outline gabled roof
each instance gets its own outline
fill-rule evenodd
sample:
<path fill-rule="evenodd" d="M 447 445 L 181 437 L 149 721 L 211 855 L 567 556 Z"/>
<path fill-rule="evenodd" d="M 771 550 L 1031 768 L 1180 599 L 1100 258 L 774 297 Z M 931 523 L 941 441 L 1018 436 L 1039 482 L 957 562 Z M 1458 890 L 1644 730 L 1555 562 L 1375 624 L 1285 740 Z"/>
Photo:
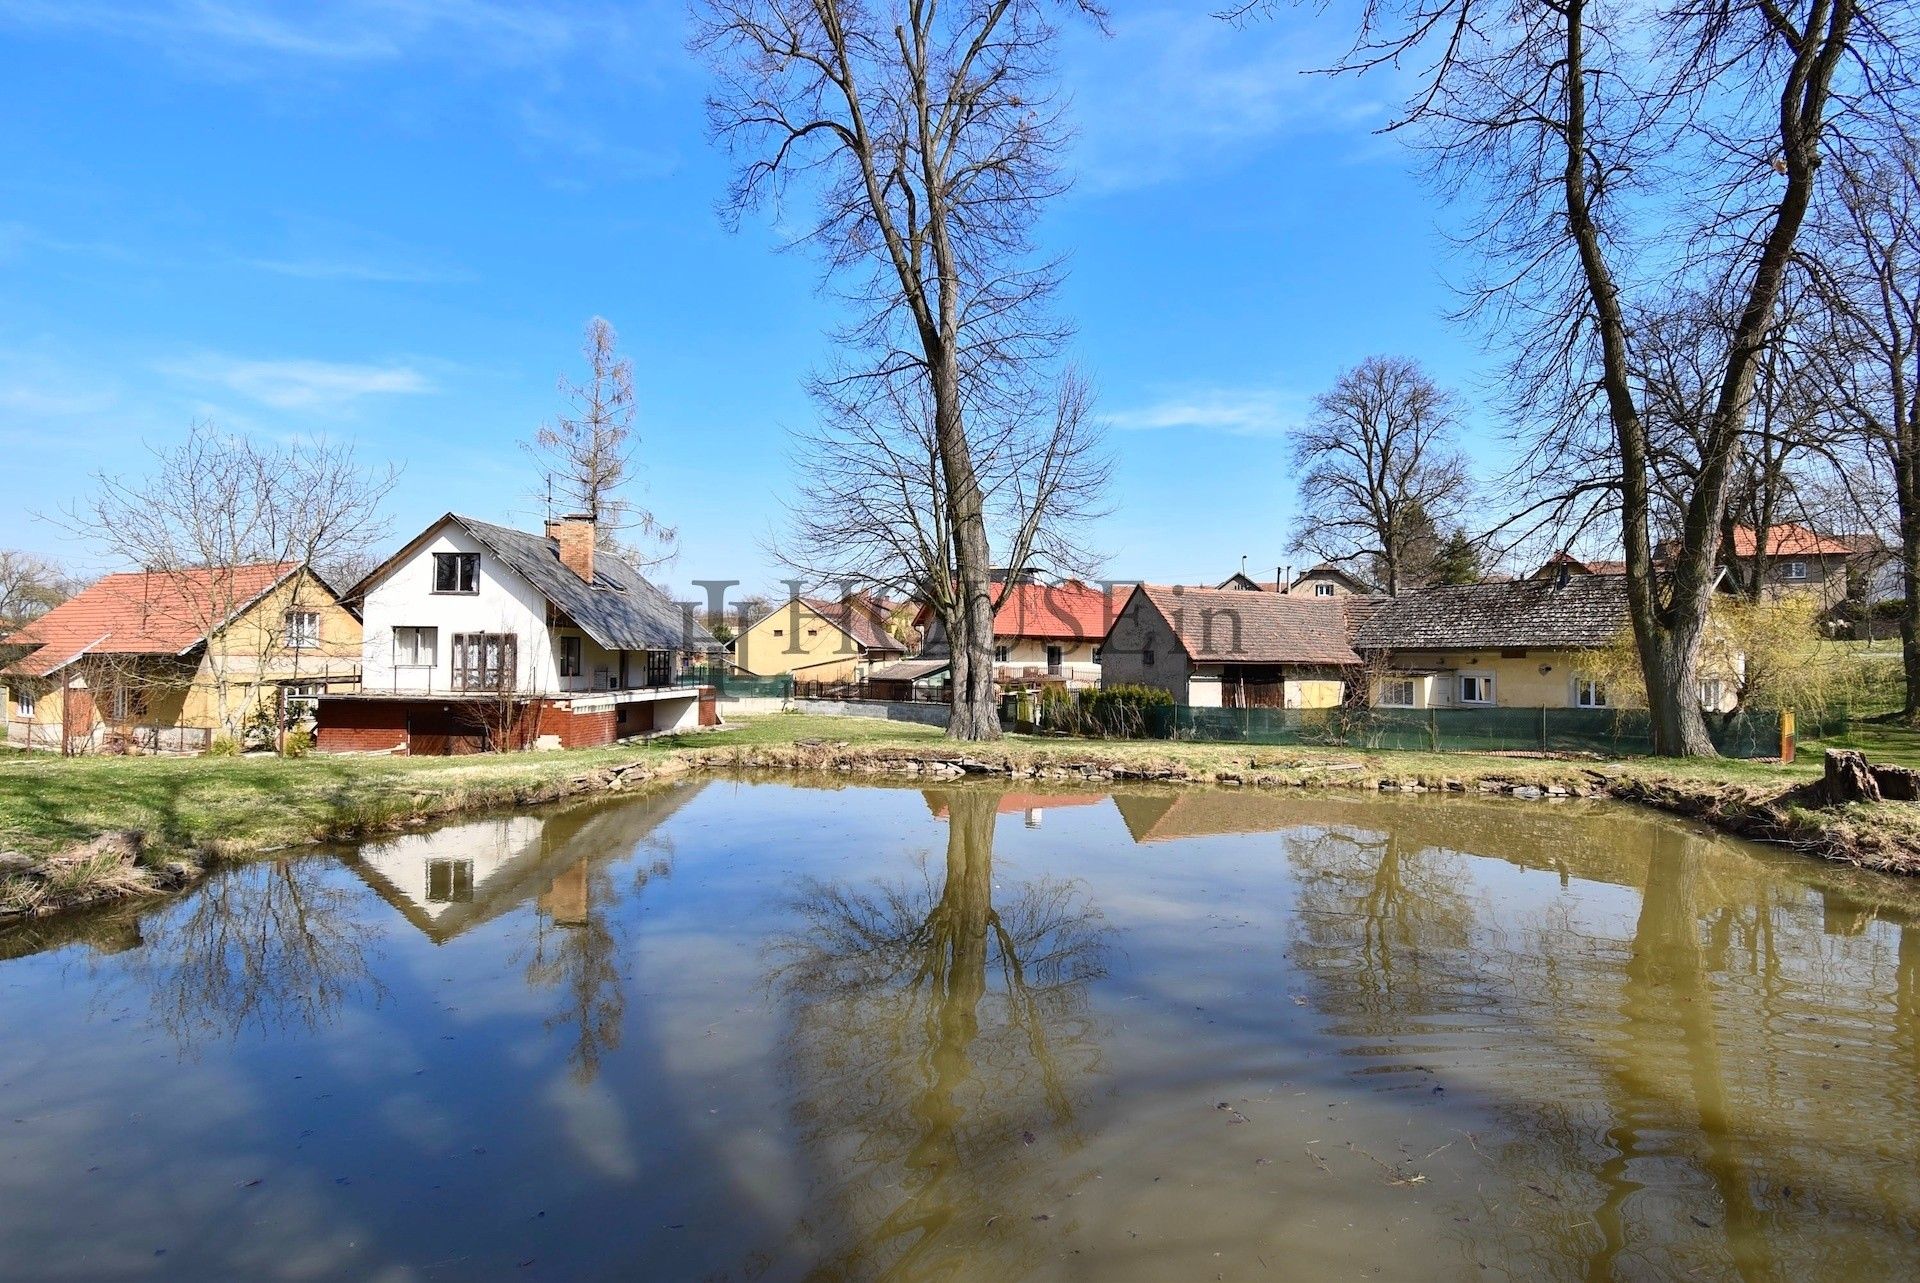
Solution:
<path fill-rule="evenodd" d="M 1251 593 L 1240 590 L 1140 585 L 1137 594 L 1166 620 L 1182 650 L 1196 662 L 1350 666 L 1361 662 L 1348 640 L 1349 614 L 1346 599 L 1287 594 Z"/>
<path fill-rule="evenodd" d="M 1075 581 L 1057 585 L 1024 582 L 1010 586 L 994 615 L 994 636 L 1092 642 L 1102 639 L 1129 600 L 1133 587 L 1123 584 L 1107 590 Z"/>
<path fill-rule="evenodd" d="M 870 603 L 858 598 L 835 601 L 812 597 L 800 597 L 799 602 L 847 635 L 864 650 L 906 654 L 906 645 L 886 631 L 885 616 Z"/>
<path fill-rule="evenodd" d="M 1361 650 L 1395 649 L 1416 650 L 1516 648 L 1591 648 L 1609 645 L 1628 624 L 1627 581 L 1623 575 L 1572 575 L 1563 586 L 1550 579 L 1531 578 L 1517 581 L 1428 588 L 1383 601 L 1358 628 L 1354 645 Z"/>
<path fill-rule="evenodd" d="M 446 524 L 456 524 L 495 555 L 500 562 L 522 578 L 599 645 L 606 650 L 717 650 L 721 647 L 709 632 L 691 615 L 616 554 L 596 550 L 593 560 L 594 576 L 591 585 L 559 561 L 558 543 L 548 536 L 505 527 L 449 512 L 356 585 L 349 595 L 357 599 Z"/>
<path fill-rule="evenodd" d="M 1601 575 L 1623 575 L 1626 571 L 1625 561 L 1587 559 L 1577 558 L 1563 550 L 1552 555 L 1535 571 L 1532 577 L 1538 579 L 1552 578 L 1563 567 L 1571 573 Z"/>
<path fill-rule="evenodd" d="M 0 644 L 33 648 L 0 672 L 45 678 L 84 655 L 182 655 L 198 646 L 301 568 L 292 562 L 162 571 L 131 572 L 107 575 L 4 640 Z"/>
<path fill-rule="evenodd" d="M 1836 536 L 1822 534 L 1795 523 L 1781 523 L 1768 528 L 1765 553 L 1769 556 L 1794 557 L 1851 555 L 1856 549 L 1853 542 Z M 1751 557 L 1755 555 L 1758 544 L 1755 531 L 1747 526 L 1735 526 L 1733 534 L 1732 556 Z"/>
<path fill-rule="evenodd" d="M 1300 573 L 1292 582 L 1288 588 L 1296 588 L 1313 577 L 1326 577 L 1337 578 L 1347 584 L 1351 590 L 1357 593 L 1371 593 L 1375 591 L 1374 586 L 1350 571 L 1336 564 L 1323 561 Z"/>

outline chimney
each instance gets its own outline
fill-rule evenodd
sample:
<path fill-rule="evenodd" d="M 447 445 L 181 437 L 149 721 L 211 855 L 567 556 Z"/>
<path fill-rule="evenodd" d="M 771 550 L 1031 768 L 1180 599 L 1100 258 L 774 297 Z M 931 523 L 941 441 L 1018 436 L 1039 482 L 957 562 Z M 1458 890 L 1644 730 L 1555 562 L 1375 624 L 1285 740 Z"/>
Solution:
<path fill-rule="evenodd" d="M 1290 593 L 1291 568 L 1286 566 L 1277 566 L 1276 592 L 1284 594 Z"/>
<path fill-rule="evenodd" d="M 592 583 L 594 575 L 594 556 L 596 537 L 596 522 L 594 516 L 583 514 L 573 514 L 547 522 L 547 535 L 557 542 L 559 561 L 584 581 Z"/>

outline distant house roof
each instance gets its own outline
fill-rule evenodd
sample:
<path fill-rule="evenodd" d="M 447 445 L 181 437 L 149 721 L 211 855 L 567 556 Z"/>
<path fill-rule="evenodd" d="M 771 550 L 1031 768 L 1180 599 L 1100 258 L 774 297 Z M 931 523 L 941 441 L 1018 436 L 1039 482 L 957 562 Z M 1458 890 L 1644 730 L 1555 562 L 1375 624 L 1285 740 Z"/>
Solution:
<path fill-rule="evenodd" d="M 1219 589 L 1245 591 L 1278 591 L 1278 581 L 1257 581 L 1243 572 L 1236 572 L 1215 586 Z"/>
<path fill-rule="evenodd" d="M 1054 585 L 1022 583 L 1011 585 L 994 616 L 994 636 L 1080 641 L 1097 641 L 1104 637 L 1113 621 L 1125 607 L 1134 588 L 1122 584 L 1109 590 L 1077 582 Z"/>
<path fill-rule="evenodd" d="M 1328 562 L 1321 562 L 1302 572 L 1292 582 L 1289 587 L 1296 587 L 1312 578 L 1337 578 L 1347 584 L 1350 590 L 1356 593 L 1371 593 L 1376 591 L 1374 585 L 1338 565 Z"/>
<path fill-rule="evenodd" d="M 1136 591 L 1165 619 L 1182 649 L 1193 661 L 1208 662 L 1349 666 L 1361 663 L 1349 641 L 1349 599 L 1246 592 L 1242 590 L 1141 585 Z"/>
<path fill-rule="evenodd" d="M 1566 551 L 1553 553 L 1531 576 L 1537 579 L 1552 578 L 1563 566 L 1572 574 L 1623 575 L 1626 571 L 1625 561 L 1576 558 Z"/>
<path fill-rule="evenodd" d="M 1361 650 L 1427 650 L 1509 648 L 1588 648 L 1609 645 L 1628 623 L 1627 581 L 1623 575 L 1572 575 L 1563 586 L 1551 578 L 1428 588 L 1380 602 L 1356 630 L 1354 645 Z"/>
<path fill-rule="evenodd" d="M 450 513 L 435 522 L 352 590 L 355 598 L 449 522 L 458 525 L 540 593 L 556 608 L 605 650 L 720 650 L 720 645 L 698 621 L 616 554 L 596 550 L 593 560 L 594 577 L 591 584 L 560 562 L 557 542 L 549 537 Z"/>
<path fill-rule="evenodd" d="M 1765 553 L 1769 556 L 1795 557 L 1816 556 L 1845 556 L 1857 551 L 1854 542 L 1837 536 L 1822 534 L 1797 524 L 1783 523 L 1768 528 Z M 1740 557 L 1753 557 L 1759 545 L 1755 531 L 1747 526 L 1735 526 L 1731 554 Z"/>
<path fill-rule="evenodd" d="M 0 671 L 31 677 L 46 677 L 85 655 L 181 655 L 195 648 L 299 569 L 298 563 L 265 563 L 238 566 L 109 574 L 0 642 L 9 648 L 28 647 L 29 652 Z"/>
<path fill-rule="evenodd" d="M 871 603 L 857 598 L 835 601 L 812 597 L 801 597 L 800 602 L 846 634 L 865 650 L 874 652 L 905 654 L 906 646 L 886 631 L 886 615 Z"/>

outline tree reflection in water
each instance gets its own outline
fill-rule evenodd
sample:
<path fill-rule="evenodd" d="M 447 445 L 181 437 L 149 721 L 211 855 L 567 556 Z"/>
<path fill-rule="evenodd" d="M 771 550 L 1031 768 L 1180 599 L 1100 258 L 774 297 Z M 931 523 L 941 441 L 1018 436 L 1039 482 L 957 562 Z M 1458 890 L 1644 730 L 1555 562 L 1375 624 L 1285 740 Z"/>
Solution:
<path fill-rule="evenodd" d="M 134 951 L 129 975 L 151 992 L 151 1012 L 184 1051 L 206 1041 L 234 1039 L 242 1034 L 314 1033 L 331 1024 L 347 1001 L 378 1003 L 385 992 L 369 968 L 377 931 L 359 912 L 364 902 L 325 859 L 282 859 L 233 868 L 213 877 L 190 898 L 147 922 L 144 946 Z"/>
<path fill-rule="evenodd" d="M 1500 1121 L 1448 1156 L 1460 1178 L 1426 1185 L 1427 1197 L 1450 1199 L 1458 1270 L 1495 1262 L 1509 1273 L 1541 1278 L 1887 1276 L 1920 1244 L 1920 1184 L 1910 1159 L 1920 1108 L 1916 1086 L 1915 927 L 1870 935 L 1836 894 L 1813 891 L 1746 853 L 1667 821 L 1619 813 L 1516 817 L 1510 804 L 1454 804 L 1378 815 L 1379 829 L 1304 828 L 1286 838 L 1301 888 L 1294 958 L 1316 980 L 1315 998 L 1378 1088 L 1430 1072 L 1484 1098 Z M 1486 879 L 1490 863 L 1457 852 L 1631 889 L 1639 901 L 1623 919 L 1595 910 L 1596 892 L 1509 898 Z M 1863 1116 L 1831 1079 L 1844 1072 L 1885 1081 L 1884 1109 Z M 1502 1177 L 1489 1183 L 1471 1165 L 1484 1160 Z"/>
<path fill-rule="evenodd" d="M 1006 1273 L 1028 1253 L 1019 1228 L 1062 1191 L 1038 1187 L 1077 1145 L 1076 1102 L 1100 1067 L 1100 1029 L 1090 1007 L 1088 985 L 1106 974 L 1109 928 L 1078 882 L 1039 878 L 995 894 L 992 868 L 996 796 L 989 791 L 958 789 L 927 795 L 949 818 L 945 862 L 938 877 L 923 867 L 922 883 L 855 887 L 814 881 L 804 884 L 794 907 L 804 926 L 772 942 L 773 987 L 790 1008 L 789 1059 L 797 1099 L 796 1122 L 816 1168 L 815 1206 L 831 1210 L 807 1226 L 821 1258 L 812 1276 L 909 1278 Z"/>

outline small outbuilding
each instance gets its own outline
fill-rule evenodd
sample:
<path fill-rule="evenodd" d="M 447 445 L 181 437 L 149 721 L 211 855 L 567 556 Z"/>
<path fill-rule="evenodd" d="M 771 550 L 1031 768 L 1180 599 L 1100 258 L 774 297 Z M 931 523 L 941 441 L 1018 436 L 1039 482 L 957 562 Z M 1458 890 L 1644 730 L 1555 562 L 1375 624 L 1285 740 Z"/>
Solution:
<path fill-rule="evenodd" d="M 1140 585 L 1117 616 L 1103 643 L 1102 686 L 1137 684 L 1168 690 L 1176 704 L 1204 707 L 1330 708 L 1343 703 L 1348 679 L 1359 671 L 1362 662 L 1348 640 L 1352 629 L 1374 599 L 1351 594 L 1333 597 L 1180 586 Z"/>

